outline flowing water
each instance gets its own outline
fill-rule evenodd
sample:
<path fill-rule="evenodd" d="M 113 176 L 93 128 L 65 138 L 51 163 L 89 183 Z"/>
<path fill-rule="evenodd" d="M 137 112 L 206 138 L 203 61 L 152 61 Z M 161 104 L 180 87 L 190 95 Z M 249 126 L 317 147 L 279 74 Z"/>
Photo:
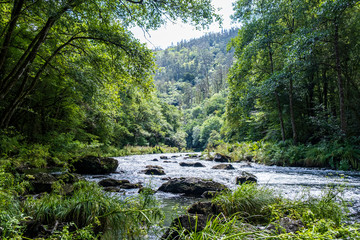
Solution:
<path fill-rule="evenodd" d="M 343 198 L 352 202 L 352 206 L 350 208 L 352 217 L 357 219 L 359 215 L 358 210 L 360 206 L 360 172 L 340 171 L 321 169 L 290 167 L 268 166 L 252 163 L 231 163 L 236 170 L 224 170 L 212 169 L 213 166 L 219 164 L 218 162 L 200 160 L 196 158 L 189 157 L 189 154 L 181 153 L 176 154 L 160 154 L 138 155 L 115 158 L 119 161 L 119 166 L 116 173 L 105 176 L 87 176 L 87 179 L 93 181 L 99 181 L 104 178 L 113 178 L 121 180 L 125 179 L 133 183 L 141 183 L 145 186 L 149 186 L 153 189 L 157 189 L 165 182 L 164 177 L 178 178 L 179 177 L 197 177 L 205 179 L 211 179 L 217 182 L 224 184 L 231 189 L 236 189 L 235 179 L 243 171 L 249 172 L 257 176 L 259 185 L 265 185 L 275 189 L 276 191 L 281 192 L 284 197 L 291 198 L 296 198 L 306 191 L 313 195 L 319 195 L 325 190 L 330 187 L 339 186 L 343 187 Z M 197 198 L 183 197 L 181 195 L 161 192 L 157 192 L 156 196 L 160 201 L 165 212 L 168 216 L 166 222 L 168 224 L 172 217 L 170 215 L 172 207 L 176 205 L 180 206 L 187 206 L 194 202 L 199 201 Z M 163 167 L 166 174 L 161 176 L 150 175 L 146 175 L 140 172 L 148 165 L 155 165 Z M 178 164 L 181 162 L 200 162 L 206 167 L 183 167 Z M 136 194 L 139 189 L 133 189 L 125 191 L 125 196 L 130 196 Z M 160 157 L 167 157 L 167 159 L 161 159 Z M 178 213 L 182 212 L 180 207 Z"/>

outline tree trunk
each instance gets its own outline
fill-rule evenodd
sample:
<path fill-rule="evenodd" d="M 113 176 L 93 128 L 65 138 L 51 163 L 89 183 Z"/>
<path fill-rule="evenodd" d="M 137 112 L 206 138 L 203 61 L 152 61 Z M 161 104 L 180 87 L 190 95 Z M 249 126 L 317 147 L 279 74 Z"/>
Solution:
<path fill-rule="evenodd" d="M 291 123 L 292 127 L 293 139 L 294 144 L 297 144 L 297 134 L 295 120 L 294 114 L 293 99 L 293 81 L 292 77 L 290 77 L 289 86 L 289 97 L 290 113 Z"/>
<path fill-rule="evenodd" d="M 341 69 L 341 65 L 339 49 L 339 24 L 337 20 L 335 19 L 334 23 L 335 27 L 334 42 L 335 53 L 336 65 L 337 79 L 338 83 L 339 101 L 340 122 L 342 131 L 346 136 L 347 130 L 347 123 L 345 105 L 345 104 L 344 83 L 342 77 Z"/>
<path fill-rule="evenodd" d="M 1 49 L 0 54 L 0 80 L 1 78 L 0 85 L 1 89 L 3 86 L 3 77 L 2 79 L 4 65 L 6 61 L 7 57 L 7 55 L 10 45 L 12 36 L 15 28 L 22 8 L 24 3 L 24 0 L 15 0 L 14 3 L 8 28 L 7 29 Z"/>
<path fill-rule="evenodd" d="M 285 130 L 283 121 L 282 110 L 278 93 L 275 87 L 274 95 L 275 93 L 276 102 L 278 110 L 278 114 L 280 125 L 282 140 L 284 143 L 285 139 Z M 274 67 L 272 51 L 270 43 L 268 43 L 269 52 L 269 56 L 271 69 L 271 73 L 273 76 L 274 72 Z"/>
<path fill-rule="evenodd" d="M 324 106 L 324 110 L 327 111 L 328 107 L 328 83 L 326 74 L 326 70 L 324 67 L 322 76 L 323 78 L 323 98 Z"/>

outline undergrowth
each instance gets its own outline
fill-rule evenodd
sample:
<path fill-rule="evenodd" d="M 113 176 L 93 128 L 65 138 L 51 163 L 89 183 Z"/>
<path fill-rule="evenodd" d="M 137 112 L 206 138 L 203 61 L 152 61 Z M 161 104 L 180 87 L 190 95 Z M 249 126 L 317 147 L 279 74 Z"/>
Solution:
<path fill-rule="evenodd" d="M 360 170 L 360 154 L 359 139 L 353 137 L 352 139 L 344 140 L 325 141 L 314 144 L 300 144 L 294 145 L 291 141 L 279 142 L 278 143 L 262 141 L 253 142 L 227 143 L 223 142 L 215 148 L 210 148 L 205 151 L 210 152 L 217 152 L 231 156 L 234 161 L 253 161 L 270 165 L 290 166 L 313 167 L 323 167 L 342 170 Z"/>
<path fill-rule="evenodd" d="M 19 194 L 22 190 L 19 184 L 14 176 L 1 170 L 0 175 L 0 239 L 26 239 L 30 236 L 26 229 L 31 224 L 39 224 L 51 230 L 51 239 L 94 239 L 101 235 L 105 239 L 142 239 L 151 226 L 162 221 L 163 217 L 161 210 L 157 206 L 157 202 L 152 194 L 148 191 L 144 191 L 135 197 L 129 198 L 122 198 L 110 195 L 102 190 L 96 183 L 81 181 L 74 184 L 74 192 L 70 195 L 61 195 L 56 189 L 51 193 L 44 193 L 39 196 L 26 196 L 25 199 L 19 198 Z"/>
<path fill-rule="evenodd" d="M 267 239 L 287 240 L 294 239 L 319 239 L 323 240 L 332 239 L 360 239 L 360 226 L 358 223 L 346 224 L 347 208 L 348 203 L 343 201 L 341 196 L 342 192 L 341 188 L 334 189 L 330 187 L 323 191 L 321 195 L 316 197 L 312 196 L 308 191 L 304 191 L 296 200 L 289 200 L 282 197 L 269 188 L 260 186 L 253 184 L 240 185 L 233 193 L 225 193 L 215 198 L 212 202 L 219 205 L 224 211 L 220 214 L 209 219 L 202 231 L 196 231 L 190 232 L 180 227 L 178 231 L 179 235 L 179 239 L 190 240 L 210 240 L 221 239 L 225 240 L 236 239 L 250 239 L 254 240 Z M 281 219 L 286 218 L 299 223 L 299 228 L 295 231 L 286 231 L 286 226 L 281 224 Z"/>

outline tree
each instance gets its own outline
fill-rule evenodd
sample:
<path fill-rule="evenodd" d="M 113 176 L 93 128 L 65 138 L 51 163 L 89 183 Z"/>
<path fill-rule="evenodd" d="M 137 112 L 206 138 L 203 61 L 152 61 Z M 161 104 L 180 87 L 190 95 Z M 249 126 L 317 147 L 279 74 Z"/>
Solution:
<path fill-rule="evenodd" d="M 351 118 L 352 129 L 357 129 L 354 116 L 358 116 L 352 103 L 359 92 L 355 93 L 352 89 L 357 89 L 359 82 L 355 80 L 359 70 L 357 66 L 352 52 L 359 52 L 353 44 L 359 37 L 355 30 L 359 28 L 359 1 L 336 0 L 316 1 L 295 0 L 259 1 L 238 0 L 235 5 L 235 18 L 243 24 L 238 36 L 232 42 L 237 60 L 230 72 L 229 85 L 230 89 L 227 107 L 227 116 L 226 125 L 223 131 L 230 138 L 239 139 L 241 134 L 248 128 L 255 126 L 253 116 L 260 113 L 268 118 L 262 122 L 268 125 L 263 137 L 268 138 L 275 124 L 273 118 L 276 108 L 281 132 L 281 140 L 288 138 L 291 129 L 293 141 L 314 142 L 334 136 L 334 132 L 326 130 L 328 125 L 333 123 L 332 119 L 338 117 L 343 134 L 349 136 L 347 124 Z M 323 116 L 327 116 L 328 123 L 324 123 Z M 320 132 L 326 134 L 320 138 Z M 351 71 L 352 75 L 344 74 Z M 357 131 L 352 130 L 352 135 Z"/>
<path fill-rule="evenodd" d="M 199 26 L 205 26 L 219 17 L 214 14 L 214 9 L 210 4 L 210 0 L 202 1 L 194 0 L 186 1 L 174 0 L 170 1 L 142 0 L 137 1 L 129 0 L 112 0 L 108 1 L 96 0 L 89 1 L 77 0 L 55 1 L 39 1 L 13 0 L 0 3 L 0 8 L 2 19 L 0 27 L 1 36 L 0 63 L 0 127 L 7 127 L 12 121 L 13 117 L 17 110 L 25 111 L 24 102 L 34 91 L 39 82 L 55 72 L 64 79 L 72 77 L 66 69 L 74 67 L 74 59 L 88 57 L 87 62 L 80 62 L 78 68 L 83 63 L 87 66 L 89 81 L 98 81 L 100 85 L 110 75 L 121 75 L 124 83 L 135 85 L 145 90 L 151 86 L 150 76 L 153 68 L 152 56 L 151 51 L 134 39 L 128 29 L 137 25 L 146 30 L 159 28 L 167 19 L 174 20 L 179 18 L 186 22 L 190 21 Z M 99 63 L 97 53 L 104 50 L 101 61 L 108 57 L 107 68 L 108 72 L 98 68 L 105 65 Z"/>

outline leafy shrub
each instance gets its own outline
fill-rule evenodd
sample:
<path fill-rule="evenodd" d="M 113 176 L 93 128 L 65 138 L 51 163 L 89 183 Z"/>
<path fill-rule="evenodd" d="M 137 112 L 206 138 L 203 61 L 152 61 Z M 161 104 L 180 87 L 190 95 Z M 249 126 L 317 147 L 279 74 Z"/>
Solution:
<path fill-rule="evenodd" d="M 0 235 L 2 239 L 5 239 L 18 234 L 22 230 L 21 221 L 25 218 L 21 211 L 21 207 L 19 201 L 16 199 L 17 191 L 22 186 L 16 182 L 12 174 L 6 172 L 0 167 Z"/>

